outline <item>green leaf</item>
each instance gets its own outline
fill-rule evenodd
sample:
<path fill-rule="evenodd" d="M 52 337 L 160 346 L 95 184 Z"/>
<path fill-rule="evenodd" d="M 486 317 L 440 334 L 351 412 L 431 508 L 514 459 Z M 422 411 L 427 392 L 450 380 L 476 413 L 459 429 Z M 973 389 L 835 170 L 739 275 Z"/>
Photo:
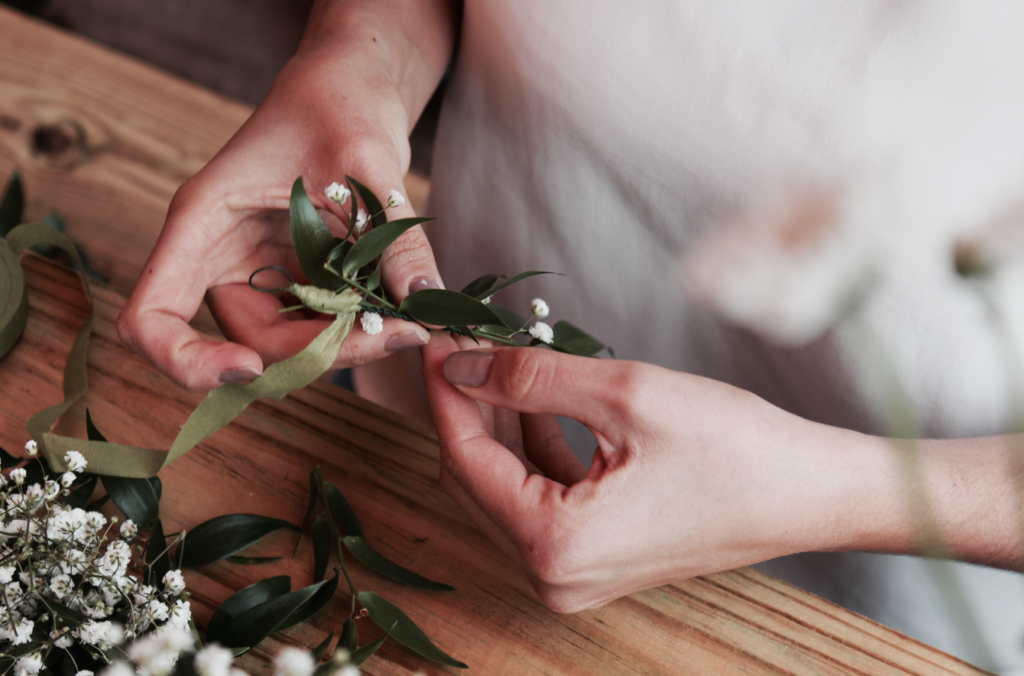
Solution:
<path fill-rule="evenodd" d="M 358 630 L 355 621 L 350 617 L 344 621 L 341 635 L 339 639 L 338 647 L 346 649 L 350 654 L 354 652 L 358 646 Z"/>
<path fill-rule="evenodd" d="M 488 296 L 486 295 L 492 295 L 505 288 L 524 279 L 534 276 L 548 274 L 555 274 L 561 276 L 561 274 L 552 272 L 542 271 L 529 271 L 520 273 L 490 288 L 484 295 L 477 296 L 478 301 Z"/>
<path fill-rule="evenodd" d="M 159 514 L 159 498 L 152 483 L 148 479 L 128 478 L 108 476 L 102 476 L 103 485 L 111 499 L 118 508 L 141 529 L 146 529 L 149 525 Z"/>
<path fill-rule="evenodd" d="M 283 528 L 298 529 L 294 525 L 286 521 L 253 514 L 233 514 L 213 518 L 199 525 L 188 533 L 185 540 L 179 548 L 178 563 L 179 567 L 196 567 L 208 564 L 235 554 L 257 542 L 270 533 Z"/>
<path fill-rule="evenodd" d="M 283 560 L 284 557 L 254 557 L 230 556 L 225 558 L 227 562 L 240 565 L 263 565 Z"/>
<path fill-rule="evenodd" d="M 352 535 L 360 537 L 364 537 L 361 525 L 350 505 L 336 485 L 332 482 L 325 482 L 326 489 L 329 503 L 333 513 L 336 518 L 341 529 L 346 535 Z"/>
<path fill-rule="evenodd" d="M 358 594 L 359 603 L 369 611 L 370 618 L 380 627 L 391 634 L 398 642 L 419 654 L 440 663 L 459 668 L 469 668 L 466 664 L 454 659 L 435 646 L 422 630 L 402 611 L 379 595 L 371 591 L 363 591 Z"/>
<path fill-rule="evenodd" d="M 366 283 L 366 288 L 371 292 L 376 290 L 380 286 L 383 266 L 378 264 L 369 277 Z"/>
<path fill-rule="evenodd" d="M 552 346 L 556 350 L 576 355 L 590 357 L 607 348 L 604 344 L 570 323 L 566 321 L 557 321 L 552 328 L 554 335 Z"/>
<path fill-rule="evenodd" d="M 316 584 L 323 585 L 317 589 L 308 602 L 302 605 L 275 628 L 273 632 L 280 631 L 305 621 L 328 604 L 336 594 L 340 578 L 336 567 L 334 577 L 330 580 Z"/>
<path fill-rule="evenodd" d="M 289 208 L 291 236 L 294 249 L 302 270 L 310 284 L 333 290 L 339 288 L 341 281 L 323 268 L 324 264 L 335 245 L 335 239 L 309 199 L 300 176 L 293 184 Z"/>
<path fill-rule="evenodd" d="M 0 200 L 0 237 L 6 237 L 11 230 L 22 222 L 22 218 L 25 199 L 20 172 L 16 170 L 12 174 L 5 188 L 3 196 Z"/>
<path fill-rule="evenodd" d="M 323 581 L 268 600 L 254 606 L 235 616 L 218 630 L 216 640 L 223 645 L 233 647 L 253 647 L 270 635 L 295 623 L 290 620 L 299 616 L 298 612 L 311 601 L 318 591 L 329 582 Z"/>
<path fill-rule="evenodd" d="M 428 218 L 412 217 L 384 223 L 364 234 L 359 238 L 345 257 L 341 271 L 344 276 L 350 277 L 361 268 L 381 255 L 394 241 L 408 230 L 416 225 L 436 219 Z"/>
<path fill-rule="evenodd" d="M 372 217 L 371 222 L 375 228 L 387 222 L 387 217 L 383 206 L 374 193 L 353 177 L 346 175 L 346 180 L 349 185 L 355 189 L 363 203 L 368 215 Z"/>
<path fill-rule="evenodd" d="M 396 581 L 418 589 L 437 591 L 455 591 L 454 587 L 427 579 L 389 560 L 370 546 L 363 538 L 355 536 L 348 536 L 343 539 L 343 543 L 350 553 L 359 561 L 373 570 Z"/>
<path fill-rule="evenodd" d="M 328 564 L 331 550 L 334 539 L 330 526 L 325 513 L 321 513 L 314 522 L 312 530 L 314 554 L 314 582 L 318 582 L 324 579 Z"/>
<path fill-rule="evenodd" d="M 330 252 L 326 260 L 328 262 L 333 264 L 335 260 L 343 260 L 353 246 L 353 242 L 345 240 L 338 241 L 338 238 L 334 238 L 335 246 Z"/>
<path fill-rule="evenodd" d="M 367 645 L 350 652 L 350 662 L 356 666 L 360 666 L 377 651 L 391 634 L 390 630 L 378 639 Z"/>
<path fill-rule="evenodd" d="M 488 274 L 475 279 L 463 288 L 460 293 L 482 300 L 488 296 L 490 290 L 499 280 L 503 276 L 495 274 Z"/>
<path fill-rule="evenodd" d="M 314 664 L 318 663 L 322 660 L 334 637 L 336 632 L 332 631 L 311 653 L 314 660 Z"/>
<path fill-rule="evenodd" d="M 48 599 L 40 595 L 34 597 L 39 599 L 48 609 L 52 613 L 63 618 L 69 622 L 74 626 L 79 626 L 90 620 L 89 617 L 78 611 L 70 608 L 53 599 Z"/>
<path fill-rule="evenodd" d="M 440 326 L 449 326 L 502 324 L 501 319 L 486 305 L 479 301 L 454 291 L 439 289 L 426 289 L 409 294 L 400 305 L 398 310 L 424 323 Z"/>
<path fill-rule="evenodd" d="M 270 600 L 281 597 L 289 593 L 291 588 L 291 581 L 289 576 L 276 576 L 259 581 L 241 590 L 230 597 L 215 611 L 208 624 L 206 638 L 207 642 L 220 641 L 220 634 L 227 624 L 250 609 Z"/>
<path fill-rule="evenodd" d="M 296 540 L 292 555 L 294 557 L 305 531 L 309 526 L 313 516 L 317 503 L 319 495 L 319 486 L 315 472 L 311 472 L 308 477 L 309 483 L 309 498 L 306 512 L 303 521 L 302 527 Z"/>
<path fill-rule="evenodd" d="M 149 541 L 146 551 L 146 563 L 150 565 L 148 584 L 156 586 L 171 568 L 170 563 L 170 555 L 160 518 L 155 518 L 149 528 Z"/>

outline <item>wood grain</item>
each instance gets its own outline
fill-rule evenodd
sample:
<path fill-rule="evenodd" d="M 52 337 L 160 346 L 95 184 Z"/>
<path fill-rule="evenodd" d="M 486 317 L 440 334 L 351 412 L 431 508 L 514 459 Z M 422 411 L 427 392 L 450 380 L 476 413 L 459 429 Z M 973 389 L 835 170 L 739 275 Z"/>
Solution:
<path fill-rule="evenodd" d="M 404 609 L 444 650 L 470 664 L 474 673 L 633 674 L 974 674 L 984 673 L 947 655 L 754 570 L 745 569 L 684 581 L 622 599 L 600 609 L 571 616 L 556 615 L 541 606 L 521 573 L 493 546 L 436 484 L 438 449 L 433 431 L 321 381 L 279 402 L 262 401 L 161 474 L 164 483 L 163 514 L 167 531 L 191 528 L 211 516 L 246 511 L 302 522 L 307 494 L 307 473 L 317 465 L 342 488 L 364 523 L 368 537 L 383 553 L 431 578 L 456 584 L 456 593 L 426 593 L 398 586 L 353 563 L 357 586 L 374 589 Z M 60 400 L 63 362 L 75 331 L 86 314 L 86 301 L 75 276 L 66 269 L 30 254 L 23 258 L 30 292 L 30 319 L 24 338 L 0 365 L 0 446 L 18 450 L 27 438 L 23 423 L 34 411 Z M 86 403 L 109 440 L 166 449 L 201 395 L 184 392 L 118 343 L 113 325 L 124 299 L 112 290 L 96 290 L 96 330 L 90 350 L 90 393 Z M 273 574 L 289 574 L 295 587 L 311 582 L 312 558 L 308 537 L 296 556 L 264 568 L 221 563 L 186 572 L 198 623 L 204 626 L 215 607 L 237 589 Z M 263 644 L 251 659 L 264 658 L 285 643 L 312 646 L 338 627 L 350 611 L 343 593 L 330 606 L 307 623 Z M 364 666 L 368 674 L 400 674 L 417 668 L 431 674 L 456 671 L 426 663 L 393 643 Z M 279 532 L 253 555 L 288 555 L 295 536 Z M 84 435 L 84 406 L 79 406 L 59 425 L 64 433 Z M 359 625 L 366 639 L 380 635 L 367 619 Z"/>
<path fill-rule="evenodd" d="M 978 669 L 749 568 L 681 582 L 622 599 L 603 608 L 570 616 L 555 615 L 541 606 L 521 573 L 483 537 L 436 483 L 438 452 L 434 431 L 320 381 L 280 402 L 257 402 L 236 421 L 164 471 L 164 516 L 167 530 L 189 529 L 211 516 L 245 511 L 300 521 L 305 509 L 308 472 L 318 464 L 344 491 L 363 520 L 370 541 L 384 553 L 431 578 L 456 584 L 457 593 L 434 594 L 404 589 L 353 563 L 357 585 L 380 592 L 410 614 L 442 648 L 483 674 L 980 674 Z M 97 325 L 90 351 L 90 395 L 57 425 L 61 433 L 84 436 L 84 405 L 111 441 L 166 449 L 201 396 L 180 389 L 118 343 L 113 323 L 159 230 L 168 201 L 179 183 L 203 165 L 249 114 L 248 109 L 0 7 L 0 177 L 17 165 L 27 175 L 30 217 L 38 217 L 55 208 L 69 218 L 71 236 L 86 243 L 97 267 L 111 278 L 111 287 L 96 290 Z M 33 412 L 60 400 L 64 358 L 88 307 L 75 276 L 66 269 L 29 254 L 23 259 L 30 291 L 30 317 L 25 336 L 0 365 L 0 446 L 18 450 L 27 438 L 24 423 Z M 265 568 L 215 564 L 185 574 L 201 626 L 219 603 L 246 584 L 274 574 L 291 574 L 294 588 L 309 583 L 313 566 L 308 538 L 296 556 Z M 267 642 L 252 654 L 255 661 L 285 644 L 316 645 L 349 614 L 341 593 L 335 602 L 307 623 Z M 368 674 L 449 673 L 457 671 L 429 664 L 391 642 L 363 669 Z M 294 537 L 278 532 L 252 555 L 288 554 Z M 364 640 L 380 635 L 369 620 L 358 623 Z M 410 194 L 425 184 L 414 181 Z"/>

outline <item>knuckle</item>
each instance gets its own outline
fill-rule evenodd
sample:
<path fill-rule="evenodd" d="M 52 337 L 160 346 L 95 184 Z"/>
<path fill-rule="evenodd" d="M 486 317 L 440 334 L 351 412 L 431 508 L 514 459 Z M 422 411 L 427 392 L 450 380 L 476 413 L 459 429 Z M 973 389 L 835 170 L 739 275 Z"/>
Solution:
<path fill-rule="evenodd" d="M 502 353 L 504 358 L 499 360 L 499 384 L 513 403 L 520 403 L 529 399 L 532 393 L 540 388 L 540 392 L 547 387 L 555 376 L 555 368 L 551 365 L 545 368 L 536 350 L 516 348 L 510 348 Z"/>
<path fill-rule="evenodd" d="M 385 252 L 385 261 L 399 271 L 408 266 L 414 266 L 426 261 L 433 261 L 433 256 L 431 248 L 426 236 L 418 226 L 407 231 L 390 245 Z"/>
<path fill-rule="evenodd" d="M 646 407 L 650 391 L 645 365 L 638 362 L 624 362 L 611 379 L 611 391 L 616 394 L 610 404 L 611 412 L 621 420 L 629 423 L 638 421 Z"/>
<path fill-rule="evenodd" d="M 116 329 L 118 337 L 121 342 L 126 348 L 135 353 L 139 353 L 136 334 L 136 329 L 138 322 L 138 317 L 133 305 L 129 303 L 123 307 L 118 317 L 116 324 Z"/>

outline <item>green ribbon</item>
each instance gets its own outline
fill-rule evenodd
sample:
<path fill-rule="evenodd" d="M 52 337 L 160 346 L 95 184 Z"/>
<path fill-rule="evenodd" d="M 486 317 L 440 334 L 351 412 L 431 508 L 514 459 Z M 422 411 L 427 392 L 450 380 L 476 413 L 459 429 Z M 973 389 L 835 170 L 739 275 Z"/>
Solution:
<path fill-rule="evenodd" d="M 88 342 L 94 323 L 92 294 L 87 280 L 82 276 L 82 282 L 90 303 L 90 312 L 77 334 L 65 365 L 63 402 L 39 411 L 27 423 L 26 427 L 53 471 L 67 471 L 64 455 L 71 449 L 80 452 L 88 462 L 89 471 L 97 474 L 137 478 L 151 477 L 229 423 L 256 399 L 268 397 L 280 400 L 292 391 L 307 386 L 330 368 L 353 326 L 359 307 L 359 295 L 350 290 L 338 295 L 342 298 L 335 320 L 300 353 L 268 367 L 262 376 L 248 384 L 226 384 L 211 392 L 189 417 L 168 451 L 149 449 L 105 442 L 82 440 L 49 433 L 50 428 L 87 390 L 87 360 Z M 17 257 L 30 246 L 48 244 L 60 248 L 82 267 L 76 248 L 66 236 L 46 224 L 33 223 L 19 226 L 9 233 L 6 244 L 0 241 L 0 336 L 0 360 L 10 351 L 25 329 L 28 311 L 27 291 Z"/>

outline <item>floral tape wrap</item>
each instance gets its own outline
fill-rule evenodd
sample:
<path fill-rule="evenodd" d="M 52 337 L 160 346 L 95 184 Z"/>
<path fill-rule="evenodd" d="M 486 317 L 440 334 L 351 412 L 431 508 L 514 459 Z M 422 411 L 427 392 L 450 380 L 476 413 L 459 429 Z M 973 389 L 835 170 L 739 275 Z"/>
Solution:
<path fill-rule="evenodd" d="M 87 390 L 87 350 L 94 319 L 91 311 L 76 336 L 65 366 L 63 402 L 36 413 L 27 423 L 27 429 L 54 471 L 67 470 L 63 458 L 68 450 L 78 450 L 88 461 L 90 471 L 98 474 L 128 477 L 150 477 L 229 423 L 256 399 L 267 397 L 281 399 L 293 390 L 303 388 L 330 368 L 353 326 L 360 299 L 354 291 L 338 294 L 338 313 L 334 321 L 299 354 L 268 367 L 262 376 L 249 384 L 226 384 L 211 392 L 189 417 L 168 451 L 141 448 L 105 442 L 82 440 L 48 433 L 51 427 Z M 19 226 L 9 233 L 6 244 L 0 241 L 0 340 L 0 359 L 12 348 L 25 328 L 28 308 L 24 278 L 16 259 L 25 249 L 38 244 L 49 244 L 60 248 L 81 265 L 74 245 L 62 234 L 46 224 L 34 223 Z M 82 278 L 91 309 L 92 297 L 88 282 Z"/>

